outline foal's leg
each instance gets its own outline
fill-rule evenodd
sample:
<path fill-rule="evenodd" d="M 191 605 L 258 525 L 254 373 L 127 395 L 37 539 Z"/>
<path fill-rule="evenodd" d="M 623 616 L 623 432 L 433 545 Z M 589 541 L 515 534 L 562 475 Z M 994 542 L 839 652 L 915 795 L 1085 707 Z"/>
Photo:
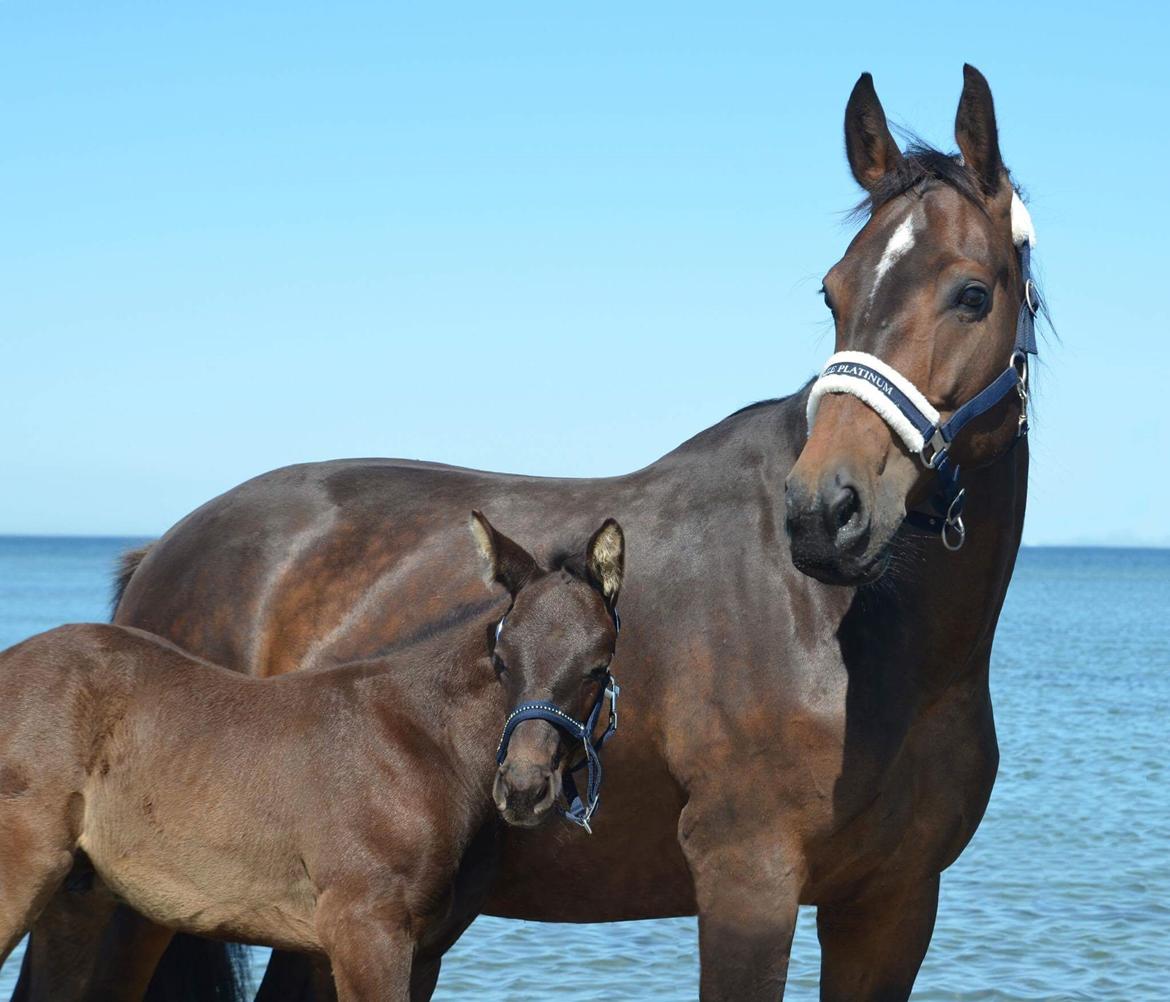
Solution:
<path fill-rule="evenodd" d="M 800 876 L 791 856 L 784 851 L 776 830 L 749 837 L 734 834 L 719 823 L 706 824 L 688 804 L 680 823 L 680 840 L 694 879 L 699 915 L 700 997 L 703 1002 L 777 1002 L 783 995 L 797 913 Z"/>
<path fill-rule="evenodd" d="M 73 848 L 63 810 L 57 804 L 47 808 L 44 803 L 17 798 L 0 808 L 0 964 L 8 956 L 35 921 L 62 883 L 73 865 Z"/>
<path fill-rule="evenodd" d="M 434 957 L 426 959 L 416 957 L 412 968 L 410 988 L 410 996 L 411 1002 L 430 1002 L 436 987 L 441 967 L 441 957 Z"/>
<path fill-rule="evenodd" d="M 937 909 L 939 878 L 936 876 L 901 893 L 876 894 L 864 901 L 818 908 L 817 924 L 822 953 L 820 998 L 825 1002 L 896 1002 L 907 1000 L 932 936 Z"/>
<path fill-rule="evenodd" d="M 408 932 L 408 918 L 400 908 L 372 903 L 359 899 L 344 899 L 335 892 L 325 891 L 318 900 L 317 925 L 322 944 L 330 959 L 339 1002 L 410 1002 L 414 941 Z"/>

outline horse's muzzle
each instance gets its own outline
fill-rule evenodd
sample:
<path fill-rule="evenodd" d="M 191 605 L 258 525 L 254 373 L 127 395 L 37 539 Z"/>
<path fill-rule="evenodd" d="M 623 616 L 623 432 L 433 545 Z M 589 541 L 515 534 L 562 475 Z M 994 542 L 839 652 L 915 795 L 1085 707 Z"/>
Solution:
<path fill-rule="evenodd" d="M 866 491 L 844 466 L 825 474 L 814 488 L 794 473 L 786 483 L 786 526 L 793 562 L 799 570 L 825 583 L 843 585 L 857 584 L 873 578 L 880 569 L 871 552 L 871 513 Z"/>

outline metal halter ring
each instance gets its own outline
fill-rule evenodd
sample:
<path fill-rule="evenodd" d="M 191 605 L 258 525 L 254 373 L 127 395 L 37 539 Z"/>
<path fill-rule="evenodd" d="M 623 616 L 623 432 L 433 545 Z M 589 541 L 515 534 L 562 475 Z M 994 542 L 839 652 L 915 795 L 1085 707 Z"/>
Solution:
<path fill-rule="evenodd" d="M 949 505 L 940 534 L 944 546 L 950 551 L 955 552 L 963 547 L 965 540 L 965 527 L 961 513 L 965 496 L 965 489 L 961 489 Z M 951 533 L 954 534 L 952 543 Z"/>
<path fill-rule="evenodd" d="M 1037 317 L 1041 304 L 1039 295 L 1031 278 L 1025 280 L 1024 293 L 1024 301 L 1033 317 Z"/>

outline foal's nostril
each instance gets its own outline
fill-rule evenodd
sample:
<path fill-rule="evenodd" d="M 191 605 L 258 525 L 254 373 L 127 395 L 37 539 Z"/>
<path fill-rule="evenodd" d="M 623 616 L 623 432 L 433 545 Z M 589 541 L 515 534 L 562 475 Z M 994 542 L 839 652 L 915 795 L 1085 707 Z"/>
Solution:
<path fill-rule="evenodd" d="M 496 774 L 492 791 L 493 801 L 500 812 L 506 811 L 508 802 L 508 792 L 506 784 L 503 777 L 503 770 L 499 769 Z"/>
<path fill-rule="evenodd" d="M 559 792 L 558 775 L 555 772 L 550 774 L 546 786 L 544 796 L 534 806 L 533 810 L 535 815 L 540 815 L 545 813 L 552 808 Z"/>

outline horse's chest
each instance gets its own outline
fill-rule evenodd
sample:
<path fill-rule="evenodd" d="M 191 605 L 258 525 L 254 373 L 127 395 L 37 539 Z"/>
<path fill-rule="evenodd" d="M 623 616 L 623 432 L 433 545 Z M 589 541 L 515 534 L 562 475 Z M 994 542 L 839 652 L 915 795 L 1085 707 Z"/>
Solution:
<path fill-rule="evenodd" d="M 821 734 L 825 744 L 816 758 L 823 764 L 816 786 L 823 796 L 809 806 L 809 815 L 803 819 L 812 885 L 829 889 L 871 876 L 877 871 L 920 872 L 924 876 L 936 873 L 953 861 L 972 836 L 989 799 L 998 759 L 988 701 L 966 694 L 954 694 L 902 721 L 895 715 L 873 711 L 862 721 L 846 707 Z"/>

